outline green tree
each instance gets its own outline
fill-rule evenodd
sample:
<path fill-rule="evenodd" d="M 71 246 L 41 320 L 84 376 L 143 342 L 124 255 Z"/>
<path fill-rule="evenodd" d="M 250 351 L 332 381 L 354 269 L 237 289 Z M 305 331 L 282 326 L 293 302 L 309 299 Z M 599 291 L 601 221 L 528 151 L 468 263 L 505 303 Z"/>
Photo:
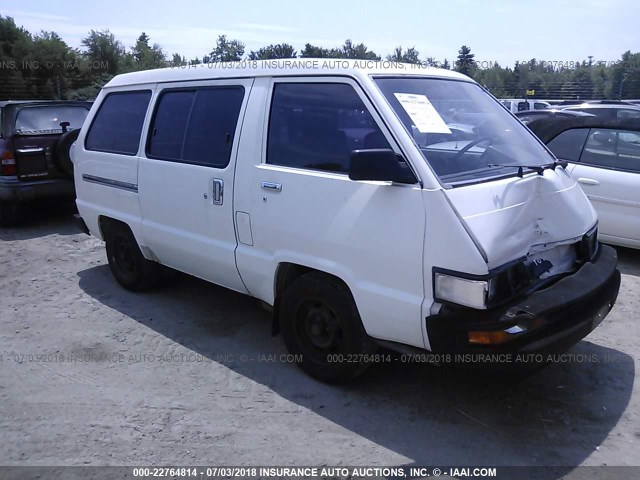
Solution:
<path fill-rule="evenodd" d="M 296 58 L 297 54 L 293 46 L 283 42 L 282 44 L 270 45 L 263 47 L 256 51 L 251 51 L 247 57 L 251 60 L 281 59 L 284 58 Z"/>
<path fill-rule="evenodd" d="M 631 53 L 631 51 L 627 51 L 622 54 L 620 62 L 615 63 L 613 66 L 609 67 L 610 75 L 610 83 L 609 94 L 611 98 L 630 99 L 635 99 L 640 98 L 640 53 Z"/>
<path fill-rule="evenodd" d="M 171 67 L 177 67 L 186 66 L 188 63 L 185 57 L 177 53 L 174 53 L 170 62 L 169 63 Z"/>
<path fill-rule="evenodd" d="M 108 30 L 97 31 L 91 30 L 87 37 L 82 39 L 81 44 L 85 50 L 84 57 L 89 61 L 96 64 L 104 64 L 106 67 L 106 73 L 113 75 L 119 73 L 120 68 L 124 66 L 126 59 L 126 50 L 124 46 L 120 41 L 116 40 L 115 36 Z"/>
<path fill-rule="evenodd" d="M 22 27 L 18 27 L 12 17 L 4 17 L 0 14 L 0 62 L 7 64 L 12 61 L 18 60 L 29 52 L 32 46 L 32 37 L 30 33 Z M 3 68 L 2 71 L 10 70 L 10 68 Z"/>
<path fill-rule="evenodd" d="M 389 61 L 407 63 L 417 64 L 421 63 L 419 56 L 419 52 L 413 47 L 409 48 L 405 51 L 401 45 L 395 48 L 394 52 L 385 58 Z"/>
<path fill-rule="evenodd" d="M 458 52 L 457 59 L 455 63 L 457 71 L 465 75 L 469 76 L 473 76 L 475 69 L 474 54 L 472 54 L 470 48 L 465 45 L 463 45 Z"/>
<path fill-rule="evenodd" d="M 354 45 L 351 39 L 347 39 L 343 45 L 339 50 L 340 54 L 340 58 L 354 59 L 375 60 L 379 60 L 382 58 L 373 51 L 369 51 L 367 47 L 362 43 Z"/>
<path fill-rule="evenodd" d="M 79 87 L 68 91 L 66 98 L 73 100 L 94 100 L 97 96 L 102 88 L 113 76 L 106 73 L 101 74 L 96 76 L 88 85 Z"/>
<path fill-rule="evenodd" d="M 167 66 L 166 56 L 161 46 L 156 43 L 149 45 L 150 37 L 143 31 L 132 48 L 131 54 L 133 55 L 134 70 L 142 70 L 160 68 Z"/>
<path fill-rule="evenodd" d="M 304 48 L 300 53 L 300 57 L 305 58 L 329 58 L 331 55 L 331 51 L 327 48 L 315 46 L 307 43 Z"/>
<path fill-rule="evenodd" d="M 26 81 L 30 81 L 34 96 L 38 98 L 62 98 L 63 91 L 67 89 L 72 80 L 80 77 L 80 67 L 77 61 L 78 55 L 76 51 L 72 49 L 54 32 L 47 32 L 43 31 L 33 37 L 32 48 L 27 58 L 28 62 L 39 67 L 27 70 L 23 74 Z"/>
<path fill-rule="evenodd" d="M 441 66 L 439 62 L 433 57 L 428 57 L 424 60 L 423 64 L 429 66 L 429 67 L 433 67 L 440 68 Z"/>
<path fill-rule="evenodd" d="M 510 71 L 503 68 L 496 62 L 489 68 L 478 70 L 476 74 L 475 79 L 489 90 L 495 96 L 501 98 L 510 96 L 507 85 L 508 81 L 509 83 Z"/>
<path fill-rule="evenodd" d="M 244 55 L 245 47 L 244 43 L 238 40 L 228 40 L 226 35 L 219 35 L 216 45 L 209 55 L 203 59 L 204 63 L 214 62 L 235 61 L 240 61 Z"/>
<path fill-rule="evenodd" d="M 22 27 L 18 27 L 12 17 L 4 17 L 0 16 L 0 98 L 4 99 L 19 98 L 28 98 L 32 96 L 30 86 L 26 83 L 23 76 L 25 68 L 24 60 L 29 56 L 32 48 L 32 37 L 30 33 Z"/>

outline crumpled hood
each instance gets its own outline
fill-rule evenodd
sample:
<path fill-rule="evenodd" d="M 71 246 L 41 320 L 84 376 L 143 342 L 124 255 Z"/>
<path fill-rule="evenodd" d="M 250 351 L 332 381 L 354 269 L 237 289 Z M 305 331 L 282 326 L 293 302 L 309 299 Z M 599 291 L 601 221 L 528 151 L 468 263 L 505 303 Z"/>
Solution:
<path fill-rule="evenodd" d="M 597 217 L 595 211 L 579 186 L 561 167 L 554 170 L 545 170 L 544 175 L 533 174 L 520 178 L 516 177 L 450 189 L 445 192 L 465 224 L 466 228 L 486 258 L 489 269 L 495 268 L 551 244 L 564 242 L 581 237 L 595 224 Z"/>

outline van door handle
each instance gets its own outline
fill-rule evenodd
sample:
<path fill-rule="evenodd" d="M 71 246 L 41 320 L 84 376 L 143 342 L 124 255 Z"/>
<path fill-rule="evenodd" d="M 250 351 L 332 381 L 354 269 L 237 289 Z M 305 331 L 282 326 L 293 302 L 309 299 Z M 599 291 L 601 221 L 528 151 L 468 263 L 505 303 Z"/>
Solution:
<path fill-rule="evenodd" d="M 263 189 L 275 191 L 280 192 L 282 189 L 282 185 L 279 183 L 267 182 L 263 182 L 262 181 L 261 186 Z"/>
<path fill-rule="evenodd" d="M 218 178 L 213 178 L 213 192 L 212 199 L 214 205 L 223 205 L 223 198 L 224 184 L 223 180 Z"/>
<path fill-rule="evenodd" d="M 594 179 L 581 177 L 577 179 L 577 182 L 580 183 L 588 185 L 598 185 L 601 183 L 600 182 Z"/>

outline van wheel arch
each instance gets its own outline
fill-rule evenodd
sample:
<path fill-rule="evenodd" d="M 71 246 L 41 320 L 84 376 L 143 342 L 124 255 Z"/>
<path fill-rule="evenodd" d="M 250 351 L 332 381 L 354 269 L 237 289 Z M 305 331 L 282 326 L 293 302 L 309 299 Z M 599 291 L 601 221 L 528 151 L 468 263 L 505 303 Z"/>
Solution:
<path fill-rule="evenodd" d="M 133 232 L 130 227 L 126 222 L 110 217 L 102 215 L 98 216 L 98 224 L 102 240 L 105 241 L 108 234 L 115 228 L 125 228 L 129 230 L 133 235 Z"/>
<path fill-rule="evenodd" d="M 346 283 L 336 276 L 312 269 L 296 277 L 283 292 L 279 307 L 278 319 L 282 330 L 282 337 L 289 353 L 300 356 L 295 362 L 301 369 L 315 378 L 328 383 L 341 383 L 348 382 L 362 373 L 372 362 L 372 356 L 377 350 L 378 346 L 372 338 L 367 335 L 352 294 Z"/>
<path fill-rule="evenodd" d="M 280 334 L 279 315 L 279 308 L 282 295 L 291 284 L 298 278 L 304 274 L 314 272 L 330 278 L 334 281 L 338 283 L 353 297 L 352 293 L 346 282 L 339 277 L 329 273 L 310 267 L 298 264 L 286 262 L 283 262 L 278 265 L 275 276 L 274 283 L 274 300 L 272 322 L 272 336 Z"/>
<path fill-rule="evenodd" d="M 100 216 L 99 221 L 99 227 L 106 244 L 107 257 L 112 273 L 120 285 L 131 291 L 146 291 L 156 285 L 161 272 L 159 264 L 144 258 L 138 242 L 129 225 L 124 222 L 107 217 Z"/>

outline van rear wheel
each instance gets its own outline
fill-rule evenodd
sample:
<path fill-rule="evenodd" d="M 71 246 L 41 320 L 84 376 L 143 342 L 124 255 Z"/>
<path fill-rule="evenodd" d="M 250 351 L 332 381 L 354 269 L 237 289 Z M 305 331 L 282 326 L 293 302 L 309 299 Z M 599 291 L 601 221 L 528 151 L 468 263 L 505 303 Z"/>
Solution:
<path fill-rule="evenodd" d="M 353 379 L 366 370 L 370 363 L 369 356 L 375 352 L 377 347 L 366 333 L 363 326 L 354 301 L 348 289 L 340 282 L 327 275 L 313 272 L 303 275 L 294 281 L 284 292 L 279 309 L 280 328 L 286 345 L 290 353 L 300 356 L 299 366 L 308 374 L 320 380 L 330 383 L 342 383 Z"/>
<path fill-rule="evenodd" d="M 131 291 L 143 291 L 152 287 L 159 276 L 159 264 L 144 258 L 135 238 L 128 226 L 119 224 L 110 224 L 105 233 L 106 251 L 109 265 L 113 275 L 120 285 Z"/>

